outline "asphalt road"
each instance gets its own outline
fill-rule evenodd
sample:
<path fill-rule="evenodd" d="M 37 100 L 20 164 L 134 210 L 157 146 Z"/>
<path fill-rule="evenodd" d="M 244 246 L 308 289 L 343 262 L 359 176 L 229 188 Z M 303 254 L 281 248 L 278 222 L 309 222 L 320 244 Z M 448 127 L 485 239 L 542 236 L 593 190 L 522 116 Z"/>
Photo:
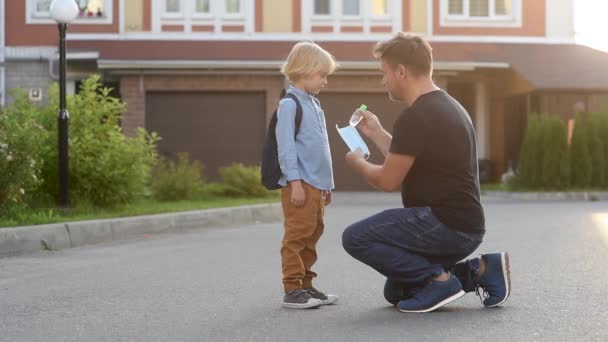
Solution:
<path fill-rule="evenodd" d="M 176 235 L 156 235 L 136 240 L 0 259 L 0 341 L 608 341 L 608 204 L 604 202 L 518 202 L 484 199 L 487 218 L 487 235 L 477 253 L 506 250 L 510 253 L 513 291 L 503 308 L 485 309 L 473 293 L 435 312 L 427 314 L 404 314 L 387 304 L 382 297 L 383 277 L 371 269 L 348 256 L 341 246 L 341 233 L 350 223 L 386 208 L 399 206 L 398 194 L 335 194 L 334 204 L 326 212 L 326 231 L 319 245 L 318 288 L 341 296 L 338 304 L 311 310 L 289 310 L 280 307 L 282 293 L 279 250 L 282 233 L 282 224 L 269 224 L 202 230 Z"/>

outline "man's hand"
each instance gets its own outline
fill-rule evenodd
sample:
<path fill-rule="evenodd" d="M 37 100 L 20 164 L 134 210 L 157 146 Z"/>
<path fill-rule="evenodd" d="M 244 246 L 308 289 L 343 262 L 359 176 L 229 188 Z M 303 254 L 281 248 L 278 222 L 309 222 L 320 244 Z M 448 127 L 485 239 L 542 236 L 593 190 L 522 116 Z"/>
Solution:
<path fill-rule="evenodd" d="M 327 206 L 331 204 L 332 200 L 332 192 L 330 191 L 325 191 L 325 206 Z"/>
<path fill-rule="evenodd" d="M 369 138 L 371 138 L 380 133 L 383 129 L 377 116 L 371 112 L 366 110 L 367 111 L 363 111 L 363 118 L 360 123 L 356 126 L 363 134 Z"/>
<path fill-rule="evenodd" d="M 301 181 L 297 180 L 298 181 L 293 181 L 289 183 L 289 184 L 291 188 L 291 198 L 290 200 L 292 204 L 296 207 L 301 207 L 304 205 L 305 199 L 305 193 L 301 183 Z"/>

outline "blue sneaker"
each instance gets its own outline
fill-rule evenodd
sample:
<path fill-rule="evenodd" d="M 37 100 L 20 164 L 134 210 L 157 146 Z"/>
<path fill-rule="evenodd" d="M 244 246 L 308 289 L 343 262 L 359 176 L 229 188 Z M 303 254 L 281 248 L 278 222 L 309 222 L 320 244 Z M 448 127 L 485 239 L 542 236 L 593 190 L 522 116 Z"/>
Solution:
<path fill-rule="evenodd" d="M 507 252 L 497 253 L 485 254 L 481 256 L 485 262 L 485 272 L 478 277 L 478 286 L 476 290 L 478 296 L 482 297 L 479 292 L 479 288 L 483 289 L 483 305 L 486 307 L 495 307 L 501 305 L 508 299 L 511 290 L 510 271 L 509 258 Z"/>
<path fill-rule="evenodd" d="M 443 281 L 431 280 L 427 285 L 414 294 L 412 298 L 400 301 L 397 306 L 401 312 L 412 313 L 417 313 L 430 312 L 451 302 L 463 296 L 465 293 L 459 280 L 451 273 L 449 280 Z"/>

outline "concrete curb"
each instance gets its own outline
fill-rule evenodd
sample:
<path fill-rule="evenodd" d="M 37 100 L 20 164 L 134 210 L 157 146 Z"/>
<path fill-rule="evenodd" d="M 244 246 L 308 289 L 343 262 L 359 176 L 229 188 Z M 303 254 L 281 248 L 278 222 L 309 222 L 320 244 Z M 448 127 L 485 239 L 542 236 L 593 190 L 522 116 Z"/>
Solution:
<path fill-rule="evenodd" d="M 608 192 L 519 192 L 497 191 L 483 191 L 480 193 L 484 196 L 498 198 L 528 201 L 608 201 Z"/>
<path fill-rule="evenodd" d="M 44 250 L 57 250 L 87 245 L 128 239 L 149 234 L 176 232 L 205 228 L 230 226 L 246 224 L 277 222 L 282 219 L 282 211 L 280 203 L 267 204 L 171 213 L 99 220 L 69 222 L 65 223 L 33 226 L 6 228 L 0 228 L 0 257 L 34 252 Z"/>

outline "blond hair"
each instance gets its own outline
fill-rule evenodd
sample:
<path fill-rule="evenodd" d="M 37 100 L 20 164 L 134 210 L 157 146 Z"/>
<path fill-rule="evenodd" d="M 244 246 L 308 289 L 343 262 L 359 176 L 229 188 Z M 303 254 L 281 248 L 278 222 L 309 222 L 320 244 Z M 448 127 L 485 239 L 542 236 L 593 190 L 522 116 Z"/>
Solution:
<path fill-rule="evenodd" d="M 304 77 L 304 78 L 309 77 L 318 73 L 328 75 L 334 73 L 337 67 L 334 57 L 328 52 L 316 44 L 311 42 L 300 42 L 295 44 L 288 56 L 286 61 L 281 68 L 281 72 L 292 82 Z"/>
<path fill-rule="evenodd" d="M 389 64 L 394 70 L 400 63 L 415 74 L 420 75 L 430 75 L 432 71 L 433 58 L 432 57 L 432 49 L 430 45 L 426 40 L 419 36 L 411 34 L 406 34 L 399 32 L 393 36 L 390 40 L 379 42 L 376 46 L 373 51 L 375 58 L 383 60 Z"/>

